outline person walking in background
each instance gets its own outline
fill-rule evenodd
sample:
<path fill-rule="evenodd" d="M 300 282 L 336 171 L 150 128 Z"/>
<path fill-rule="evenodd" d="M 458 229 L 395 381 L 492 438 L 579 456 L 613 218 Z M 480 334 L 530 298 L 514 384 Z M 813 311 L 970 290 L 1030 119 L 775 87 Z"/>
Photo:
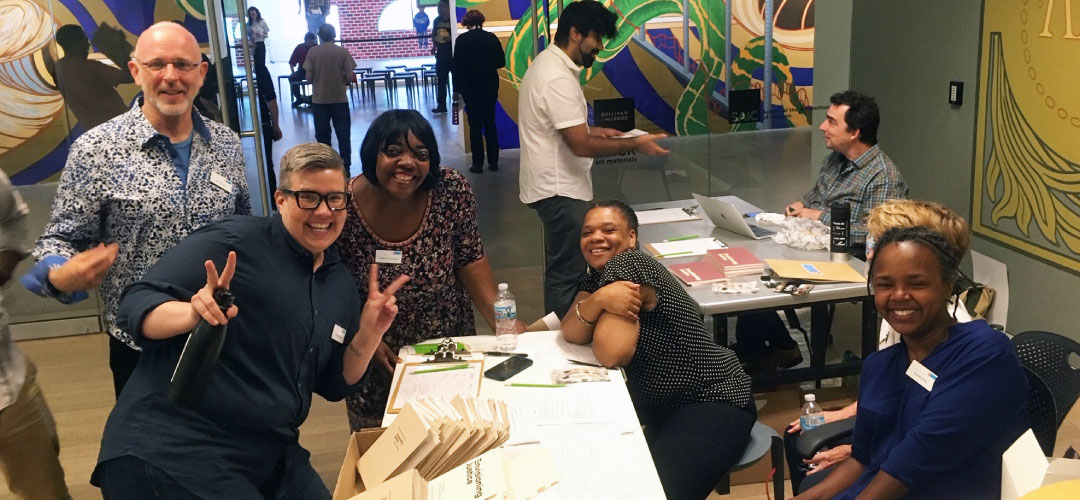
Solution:
<path fill-rule="evenodd" d="M 470 131 L 469 135 L 472 154 L 471 172 L 482 173 L 484 161 L 484 142 L 486 137 L 489 170 L 498 171 L 499 145 L 495 121 L 495 112 L 498 96 L 499 80 L 498 69 L 505 67 L 505 57 L 502 45 L 497 36 L 482 29 L 485 18 L 479 10 L 469 10 L 461 22 L 469 30 L 457 38 L 453 58 L 453 69 L 455 89 L 464 98 Z"/>
<path fill-rule="evenodd" d="M 306 71 L 303 66 L 309 50 L 316 45 L 316 34 L 309 32 L 304 35 L 304 42 L 296 46 L 290 57 L 289 64 L 291 73 L 289 77 L 292 100 L 292 107 L 296 108 L 303 104 L 311 105 L 311 99 L 309 95 L 305 97 L 300 95 L 300 82 L 306 80 Z"/>
<path fill-rule="evenodd" d="M 351 120 L 347 92 L 348 83 L 356 83 L 356 76 L 353 71 L 356 67 L 355 61 L 347 49 L 335 44 L 336 30 L 332 25 L 324 23 L 317 32 L 321 43 L 309 50 L 303 67 L 306 71 L 308 80 L 313 83 L 312 106 L 316 140 L 322 144 L 331 145 L 331 121 L 338 140 L 338 149 L 347 173 L 351 171 L 351 143 L 350 134 Z"/>
<path fill-rule="evenodd" d="M 432 109 L 432 113 L 447 113 L 447 108 L 446 104 L 449 84 L 449 76 L 453 62 L 451 23 L 448 0 L 440 0 L 438 7 L 438 15 L 434 21 L 431 36 L 433 44 L 432 53 L 435 57 L 436 61 L 437 87 L 436 108 Z"/>
<path fill-rule="evenodd" d="M 423 7 L 418 4 L 418 12 L 413 18 L 413 25 L 416 30 L 418 38 L 418 43 L 420 48 L 426 48 L 428 45 L 428 40 L 429 36 L 427 34 L 430 23 L 430 19 Z"/>
<path fill-rule="evenodd" d="M 13 344 L 9 327 L 9 317 L 0 304 L 0 416 L 0 470 L 4 474 L 9 490 L 19 499 L 70 499 L 59 459 L 59 445 L 55 422 L 36 380 L 37 367 Z M 0 170 L 0 286 L 9 281 L 18 262 L 27 256 L 33 247 L 27 226 L 28 208 L 5 174 Z"/>
<path fill-rule="evenodd" d="M 268 24 L 263 19 L 258 8 L 251 6 L 247 11 L 248 20 L 247 21 L 249 39 L 253 44 L 253 55 L 256 68 L 262 66 L 265 70 L 266 56 L 265 40 L 268 36 L 269 30 Z"/>

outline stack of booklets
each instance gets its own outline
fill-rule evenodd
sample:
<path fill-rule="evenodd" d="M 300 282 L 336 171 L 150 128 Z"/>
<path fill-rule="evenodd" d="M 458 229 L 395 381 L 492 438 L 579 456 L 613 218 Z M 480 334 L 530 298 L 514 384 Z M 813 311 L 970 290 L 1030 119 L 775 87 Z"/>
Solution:
<path fill-rule="evenodd" d="M 558 475 L 551 453 L 545 447 L 535 447 L 510 456 L 499 447 L 474 458 L 438 477 L 426 482 L 415 468 L 395 476 L 347 500 L 530 500 L 559 483 Z"/>
<path fill-rule="evenodd" d="M 749 275 L 759 275 L 764 273 L 764 262 L 755 255 L 748 249 L 744 247 L 732 247 L 721 249 L 711 250 L 707 251 L 704 260 L 723 272 L 725 276 L 730 277 Z"/>
<path fill-rule="evenodd" d="M 504 401 L 457 397 L 450 400 L 439 398 L 414 400 L 406 404 L 393 422 L 357 462 L 358 471 L 365 485 L 376 485 L 414 468 L 422 479 L 431 480 L 503 444 L 509 437 L 510 428 L 508 411 Z"/>
<path fill-rule="evenodd" d="M 727 278 L 723 272 L 704 260 L 698 260 L 693 262 L 677 264 L 671 264 L 667 266 L 673 275 L 677 277 L 686 284 L 691 287 L 709 284 L 726 280 Z"/>
<path fill-rule="evenodd" d="M 733 248 L 713 249 L 707 251 L 704 258 L 693 262 L 668 265 L 669 271 L 690 287 L 709 284 L 722 281 L 732 277 L 747 275 L 764 274 L 764 263 L 745 247 L 731 247 Z"/>

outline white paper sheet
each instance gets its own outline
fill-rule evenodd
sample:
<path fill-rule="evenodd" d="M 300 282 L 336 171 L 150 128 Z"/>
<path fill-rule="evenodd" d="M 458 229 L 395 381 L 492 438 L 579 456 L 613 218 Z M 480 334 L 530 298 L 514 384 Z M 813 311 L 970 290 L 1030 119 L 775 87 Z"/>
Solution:
<path fill-rule="evenodd" d="M 649 245 L 655 252 L 658 259 L 670 257 L 677 258 L 705 255 L 708 250 L 727 248 L 721 240 L 715 238 L 707 237 L 705 238 L 697 238 L 685 240 L 672 241 L 649 243 Z"/>
<path fill-rule="evenodd" d="M 639 225 L 700 220 L 701 215 L 691 215 L 681 208 L 664 208 L 666 209 L 643 210 L 635 212 L 637 216 Z"/>
<path fill-rule="evenodd" d="M 995 289 L 994 302 L 987 315 L 987 322 L 991 324 L 999 324 L 1007 330 L 1007 321 L 1009 302 L 1008 279 L 1007 265 L 978 252 L 971 250 L 973 270 L 973 280 Z"/>

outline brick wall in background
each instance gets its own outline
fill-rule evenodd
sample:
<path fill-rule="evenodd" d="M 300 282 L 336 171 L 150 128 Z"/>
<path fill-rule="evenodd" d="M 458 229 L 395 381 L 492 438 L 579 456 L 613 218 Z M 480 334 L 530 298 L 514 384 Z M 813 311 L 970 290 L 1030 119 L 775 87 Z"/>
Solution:
<path fill-rule="evenodd" d="M 378 20 L 383 9 L 394 0 L 337 0 L 332 2 L 338 6 L 340 25 L 339 39 L 365 39 L 408 36 L 416 36 L 416 30 L 392 31 L 378 32 Z M 381 42 L 349 43 L 344 44 L 356 60 L 430 56 L 430 40 L 426 48 L 420 48 L 416 39 Z M 430 9 L 429 16 L 434 20 L 434 9 Z"/>

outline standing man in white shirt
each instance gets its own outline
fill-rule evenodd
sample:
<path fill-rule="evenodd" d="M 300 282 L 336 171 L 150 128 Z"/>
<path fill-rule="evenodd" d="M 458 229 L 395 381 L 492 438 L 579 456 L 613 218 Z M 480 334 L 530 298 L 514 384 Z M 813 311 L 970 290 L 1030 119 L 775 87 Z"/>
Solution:
<path fill-rule="evenodd" d="M 632 151 L 652 155 L 663 155 L 669 152 L 654 142 L 666 134 L 649 134 L 631 138 L 619 138 L 623 133 L 613 129 L 588 126 L 587 121 L 587 104 L 579 82 L 580 69 L 591 67 L 603 44 L 602 39 L 616 36 L 616 14 L 594 0 L 581 0 L 567 4 L 560 17 L 553 43 L 533 60 L 525 74 L 520 89 L 518 120 L 521 153 L 520 200 L 537 212 L 543 223 L 546 265 L 544 291 L 545 309 L 563 317 L 569 308 L 586 265 L 579 247 L 579 234 L 587 204 L 593 197 L 591 173 L 593 158 L 620 154 Z"/>

